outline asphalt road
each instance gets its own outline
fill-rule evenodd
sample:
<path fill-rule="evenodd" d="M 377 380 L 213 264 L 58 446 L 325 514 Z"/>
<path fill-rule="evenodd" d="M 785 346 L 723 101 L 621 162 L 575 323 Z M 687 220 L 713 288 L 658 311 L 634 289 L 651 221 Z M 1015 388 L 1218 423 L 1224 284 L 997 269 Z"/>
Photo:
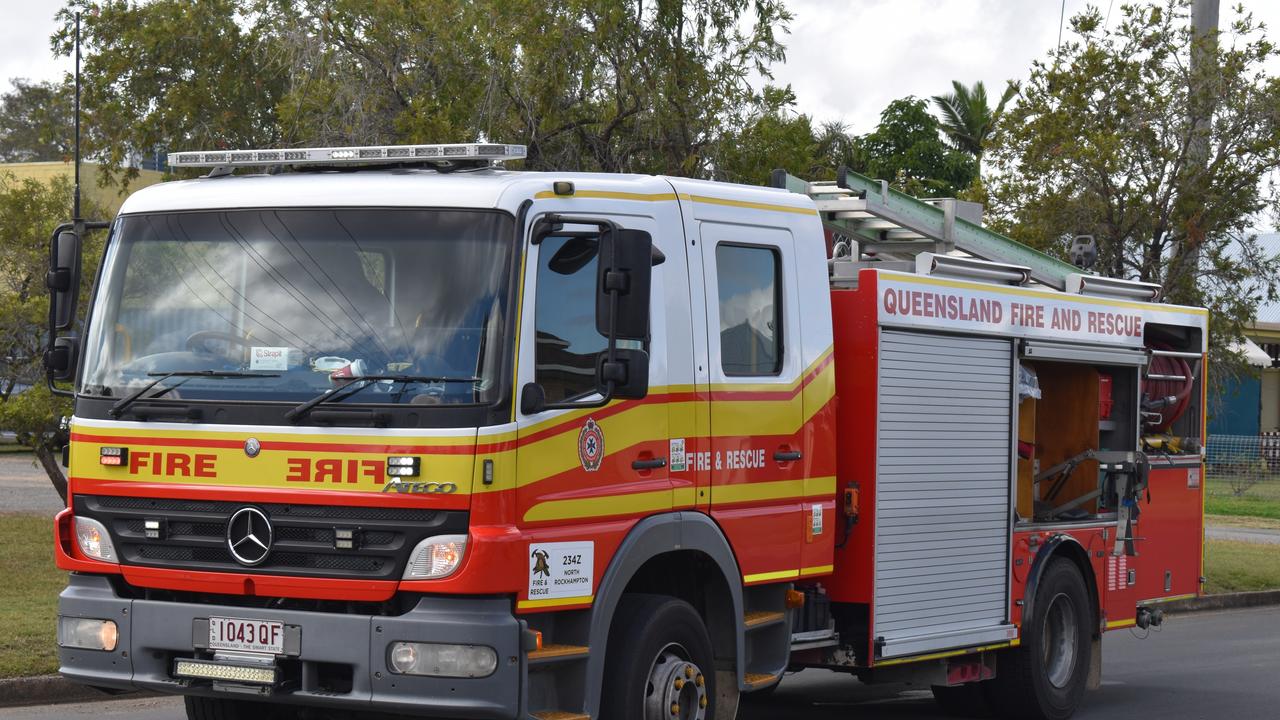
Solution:
<path fill-rule="evenodd" d="M 65 507 L 44 471 L 35 461 L 31 453 L 0 453 L 0 512 L 44 513 L 52 516 Z"/>
<path fill-rule="evenodd" d="M 1078 720 L 1126 720 L 1157 717 L 1166 720 L 1275 718 L 1280 707 L 1280 684 L 1275 681 L 1280 665 L 1280 607 L 1176 616 L 1169 619 L 1162 631 L 1142 640 L 1129 631 L 1111 632 L 1104 642 L 1104 687 L 1087 695 Z M 811 669 L 788 677 L 768 701 L 745 708 L 741 720 L 838 720 L 883 718 L 922 720 L 947 717 L 937 711 L 926 688 L 864 686 L 848 676 Z M 0 720 L 52 720 L 64 718 L 135 718 L 139 720 L 182 720 L 181 702 L 172 697 L 0 710 Z"/>

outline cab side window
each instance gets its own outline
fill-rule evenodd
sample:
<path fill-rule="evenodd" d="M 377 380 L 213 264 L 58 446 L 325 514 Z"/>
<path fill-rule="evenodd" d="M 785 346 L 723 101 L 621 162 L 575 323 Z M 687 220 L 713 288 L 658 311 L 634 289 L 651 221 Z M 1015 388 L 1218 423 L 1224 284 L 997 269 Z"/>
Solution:
<path fill-rule="evenodd" d="M 596 391 L 595 369 L 597 357 L 607 346 L 607 339 L 596 332 L 595 311 L 598 259 L 598 239 L 590 237 L 551 237 L 543 239 L 539 246 L 535 306 L 535 381 L 542 386 L 548 401 L 556 402 L 578 398 Z"/>
<path fill-rule="evenodd" d="M 722 371 L 727 376 L 759 376 L 776 375 L 781 371 L 783 357 L 782 308 L 779 252 L 767 247 L 721 244 L 716 249 Z"/>

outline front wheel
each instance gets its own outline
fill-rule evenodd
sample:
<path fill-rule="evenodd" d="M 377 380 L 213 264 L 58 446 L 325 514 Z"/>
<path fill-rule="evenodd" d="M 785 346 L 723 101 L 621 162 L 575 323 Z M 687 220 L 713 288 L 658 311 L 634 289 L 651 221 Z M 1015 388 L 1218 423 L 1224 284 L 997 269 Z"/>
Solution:
<path fill-rule="evenodd" d="M 1091 667 L 1092 607 L 1083 577 L 1074 563 L 1060 558 L 1049 565 L 1040 580 L 1034 596 L 1031 617 L 1024 623 L 1021 647 L 1002 651 L 998 658 L 996 678 L 986 685 L 988 699 L 998 715 L 1005 718 L 1027 718 L 1037 720 L 1065 720 L 1073 715 L 1083 697 Z"/>
<path fill-rule="evenodd" d="M 628 595 L 622 599 L 612 622 L 606 658 L 601 717 L 613 720 L 711 720 L 715 718 L 716 676 L 711 642 L 704 623 L 692 606 L 682 600 L 662 595 Z"/>

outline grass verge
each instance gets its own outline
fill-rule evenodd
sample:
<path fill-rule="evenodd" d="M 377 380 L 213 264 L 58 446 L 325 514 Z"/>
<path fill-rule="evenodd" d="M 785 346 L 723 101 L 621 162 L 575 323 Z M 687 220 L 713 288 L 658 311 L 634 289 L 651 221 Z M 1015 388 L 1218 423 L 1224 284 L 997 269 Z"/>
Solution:
<path fill-rule="evenodd" d="M 1205 592 L 1209 594 L 1280 589 L 1280 546 L 1222 540 L 1208 540 L 1207 544 Z"/>
<path fill-rule="evenodd" d="M 1205 512 L 1209 515 L 1270 518 L 1280 520 L 1280 500 L 1275 500 L 1265 497 L 1250 496 L 1208 495 L 1205 502 Z"/>
<path fill-rule="evenodd" d="M 52 518 L 41 515 L 0 513 L 0 547 L 4 548 L 0 565 L 3 569 L 0 584 L 0 678 L 48 674 L 56 671 L 56 611 L 58 594 L 66 584 L 66 573 L 54 566 Z"/>

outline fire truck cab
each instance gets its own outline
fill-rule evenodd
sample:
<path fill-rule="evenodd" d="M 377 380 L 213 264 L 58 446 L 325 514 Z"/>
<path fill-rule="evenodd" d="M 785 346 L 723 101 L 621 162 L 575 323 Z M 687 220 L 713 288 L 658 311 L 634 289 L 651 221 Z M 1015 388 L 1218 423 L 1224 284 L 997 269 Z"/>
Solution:
<path fill-rule="evenodd" d="M 58 606 L 61 673 L 85 685 L 184 694 L 191 719 L 257 717 L 261 712 L 404 713 L 422 717 L 641 720 L 736 717 L 741 696 L 775 687 L 788 670 L 817 667 L 930 688 L 948 709 L 988 707 L 1010 717 L 1067 718 L 1100 675 L 1103 631 L 1161 622 L 1159 603 L 1201 591 L 1203 389 L 1206 312 L 1154 302 L 1156 287 L 1086 275 L 965 221 L 953 205 L 916 201 L 848 172 L 836 183 L 806 184 L 780 173 L 771 189 L 655 176 L 503 171 L 496 163 L 523 157 L 522 146 L 476 144 L 174 153 L 172 167 L 211 167 L 208 177 L 147 187 L 130 197 L 113 223 L 84 323 L 74 322 L 80 237 L 63 227 L 52 243 L 50 379 L 74 381 L 75 415 L 69 422 L 69 505 L 55 520 L 56 562 L 72 574 Z M 292 168 L 291 172 L 236 175 L 236 167 Z M 1001 261 L 1001 247 L 1030 264 Z"/>

